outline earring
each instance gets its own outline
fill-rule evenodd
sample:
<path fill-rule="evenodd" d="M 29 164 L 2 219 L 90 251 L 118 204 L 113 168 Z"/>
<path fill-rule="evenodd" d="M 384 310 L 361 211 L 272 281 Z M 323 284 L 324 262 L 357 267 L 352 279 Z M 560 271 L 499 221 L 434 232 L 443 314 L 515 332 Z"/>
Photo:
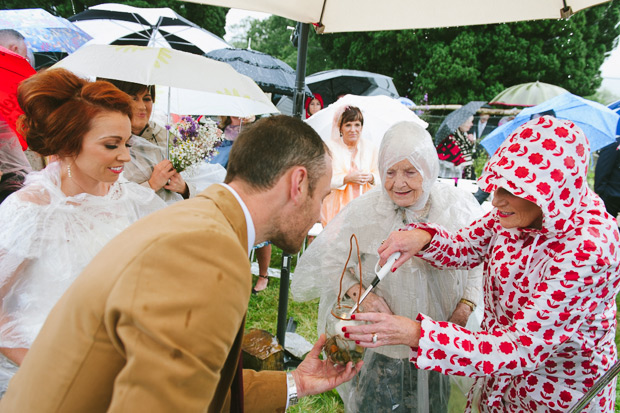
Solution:
<path fill-rule="evenodd" d="M 72 178 L 71 167 L 70 163 L 68 166 L 67 164 L 67 173 L 69 178 Z"/>

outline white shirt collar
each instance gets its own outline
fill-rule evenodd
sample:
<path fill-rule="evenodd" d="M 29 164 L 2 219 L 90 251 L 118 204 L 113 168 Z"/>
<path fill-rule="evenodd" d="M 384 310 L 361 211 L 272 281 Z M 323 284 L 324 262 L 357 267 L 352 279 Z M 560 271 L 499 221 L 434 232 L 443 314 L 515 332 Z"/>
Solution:
<path fill-rule="evenodd" d="M 252 218 L 248 209 L 246 205 L 243 201 L 239 195 L 233 188 L 228 185 L 224 183 L 219 184 L 226 188 L 232 193 L 239 203 L 244 213 L 245 218 L 247 227 L 248 249 L 248 257 L 254 245 L 255 238 L 256 236 L 255 229 Z"/>

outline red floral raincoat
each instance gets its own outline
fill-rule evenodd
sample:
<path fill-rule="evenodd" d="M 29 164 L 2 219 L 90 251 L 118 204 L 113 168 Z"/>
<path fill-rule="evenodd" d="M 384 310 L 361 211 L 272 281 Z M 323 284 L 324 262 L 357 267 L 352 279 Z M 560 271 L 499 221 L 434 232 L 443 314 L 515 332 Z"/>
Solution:
<path fill-rule="evenodd" d="M 565 411 L 577 402 L 601 375 L 613 365 L 617 357 L 614 341 L 616 326 L 616 296 L 620 282 L 619 267 L 619 235 L 616 223 L 605 211 L 602 201 L 589 189 L 585 180 L 589 158 L 589 145 L 581 130 L 571 122 L 545 116 L 522 126 L 505 141 L 488 163 L 478 184 L 489 193 L 500 186 L 540 206 L 544 216 L 542 229 L 503 229 L 494 210 L 470 226 L 452 235 L 434 224 L 411 224 L 434 234 L 431 244 L 418 255 L 439 267 L 473 267 L 482 263 L 484 267 L 484 319 L 481 332 L 473 333 L 453 324 L 433 321 L 420 313 L 418 317 L 422 330 L 419 347 L 411 355 L 418 368 L 436 370 L 446 374 L 479 377 L 469 396 L 469 409 L 480 400 L 480 410 L 490 412 L 543 412 Z M 589 403 L 588 411 L 613 412 L 615 400 L 615 379 Z"/>

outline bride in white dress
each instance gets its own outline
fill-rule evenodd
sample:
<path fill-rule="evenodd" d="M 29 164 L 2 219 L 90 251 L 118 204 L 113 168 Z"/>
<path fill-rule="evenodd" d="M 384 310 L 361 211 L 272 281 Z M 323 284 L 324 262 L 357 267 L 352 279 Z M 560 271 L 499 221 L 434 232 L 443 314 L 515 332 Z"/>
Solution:
<path fill-rule="evenodd" d="M 9 196 L 0 206 L 0 394 L 4 393 L 10 379 L 19 366 L 52 308 L 80 272 L 105 244 L 137 219 L 165 206 L 164 202 L 151 190 L 126 180 L 121 175 L 124 163 L 129 161 L 128 142 L 131 136 L 131 99 L 106 82 L 88 82 L 63 69 L 54 69 L 33 76 L 22 83 L 18 90 L 18 100 L 25 113 L 19 120 L 29 145 L 34 151 L 54 159 L 43 171 L 29 173 L 23 188 Z"/>

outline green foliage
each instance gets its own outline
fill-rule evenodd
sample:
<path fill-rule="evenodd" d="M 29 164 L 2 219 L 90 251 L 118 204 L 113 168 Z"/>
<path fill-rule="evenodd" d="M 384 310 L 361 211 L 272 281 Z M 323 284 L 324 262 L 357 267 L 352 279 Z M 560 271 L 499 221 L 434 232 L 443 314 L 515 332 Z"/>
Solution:
<path fill-rule="evenodd" d="M 249 43 L 252 49 L 271 55 L 280 59 L 288 64 L 295 69 L 297 65 L 297 48 L 294 47 L 290 39 L 293 32 L 289 27 L 296 27 L 296 22 L 275 15 L 263 20 L 251 19 L 247 19 L 242 22 L 241 27 L 243 34 L 235 37 L 231 42 L 235 47 L 242 48 L 247 48 Z M 306 68 L 306 73 L 310 74 L 333 67 L 331 60 L 324 51 L 318 39 L 319 37 L 311 28 L 308 39 L 308 46 Z"/>
<path fill-rule="evenodd" d="M 280 279 L 270 278 L 268 287 L 257 295 L 253 295 L 250 299 L 246 322 L 246 330 L 254 328 L 263 329 L 276 336 Z M 313 344 L 318 338 L 317 330 L 318 304 L 318 299 L 307 302 L 294 302 L 289 295 L 288 310 L 288 316 L 293 317 L 297 324 L 296 332 Z M 322 394 L 302 398 L 297 406 L 292 407 L 288 411 L 295 413 L 300 412 L 333 413 L 340 413 L 345 410 L 342 401 L 337 391 L 333 390 Z M 280 268 L 280 264 L 274 262 L 281 258 L 281 252 L 274 246 L 272 250 L 271 268 Z M 252 281 L 256 282 L 257 276 Z"/>
<path fill-rule="evenodd" d="M 335 34 L 320 36 L 321 44 L 337 66 L 377 72 L 393 76 L 399 93 L 419 102 L 427 92 L 430 104 L 462 103 L 473 100 L 488 100 L 505 88 L 513 85 L 537 80 L 561 86 L 578 95 L 592 95 L 601 83 L 599 68 L 620 32 L 617 23 L 620 19 L 620 1 L 616 0 L 578 13 L 567 20 L 545 20 L 465 27 L 379 32 Z"/>
<path fill-rule="evenodd" d="M 365 70 L 392 76 L 399 92 L 418 103 L 428 96 L 428 104 L 462 103 L 473 100 L 488 100 L 509 86 L 538 80 L 563 87 L 575 94 L 583 96 L 593 95 L 601 83 L 599 68 L 620 33 L 620 0 L 614 0 L 598 6 L 584 10 L 565 20 L 541 20 L 501 24 L 430 29 L 315 35 L 311 29 L 309 44 L 307 74 L 329 69 L 342 68 Z M 296 50 L 289 41 L 290 33 L 285 27 L 293 26 L 294 22 L 277 16 L 273 16 L 263 21 L 247 21 L 248 35 L 237 39 L 237 47 L 247 47 L 247 39 L 252 38 L 251 47 L 279 58 L 296 67 Z"/>
<path fill-rule="evenodd" d="M 221 37 L 225 34 L 226 13 L 228 12 L 228 8 L 209 6 L 199 4 L 182 2 L 174 0 L 118 0 L 114 3 L 124 4 L 136 7 L 152 8 L 157 7 L 167 7 L 172 9 L 182 16 L 203 28 Z M 81 12 L 94 5 L 105 3 L 109 3 L 111 1 L 76 0 L 0 0 L 0 5 L 2 9 L 42 8 L 55 15 L 67 18 Z"/>

